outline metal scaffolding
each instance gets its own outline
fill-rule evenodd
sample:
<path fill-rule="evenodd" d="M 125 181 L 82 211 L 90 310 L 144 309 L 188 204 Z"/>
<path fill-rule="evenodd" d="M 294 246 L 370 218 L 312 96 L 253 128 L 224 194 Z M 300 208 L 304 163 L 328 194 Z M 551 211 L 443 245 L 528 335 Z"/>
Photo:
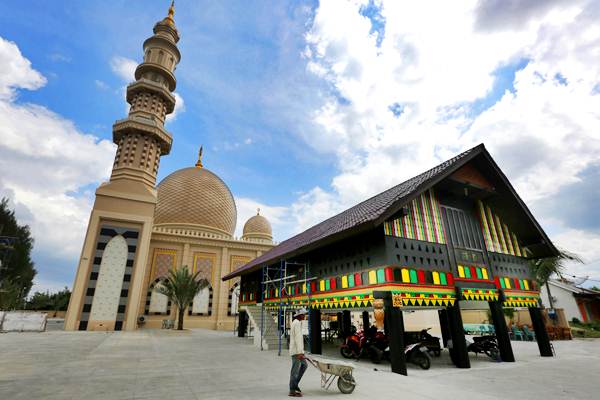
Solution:
<path fill-rule="evenodd" d="M 270 290 L 274 290 L 276 299 L 278 350 L 278 355 L 281 355 L 282 345 L 282 339 L 285 335 L 287 318 L 287 313 L 292 311 L 294 307 L 291 303 L 288 285 L 301 283 L 305 289 L 302 294 L 307 295 L 307 305 L 310 305 L 310 296 L 311 292 L 309 282 L 316 278 L 310 278 L 309 264 L 292 262 L 281 260 L 278 266 L 266 266 L 262 268 L 262 272 L 261 287 L 262 291 L 261 324 L 261 334 L 264 338 L 266 311 L 269 318 L 272 318 L 271 310 L 265 309 L 265 300 Z M 288 274 L 289 267 L 297 267 L 293 269 L 301 270 L 301 277 L 296 274 Z M 263 342 L 261 339 L 261 350 L 263 350 Z"/>

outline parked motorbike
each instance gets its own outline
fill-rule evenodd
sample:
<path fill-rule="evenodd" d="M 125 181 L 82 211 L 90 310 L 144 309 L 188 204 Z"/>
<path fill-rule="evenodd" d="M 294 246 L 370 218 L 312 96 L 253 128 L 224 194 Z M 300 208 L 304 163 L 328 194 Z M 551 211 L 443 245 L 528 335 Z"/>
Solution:
<path fill-rule="evenodd" d="M 385 351 L 389 344 L 389 340 L 383 332 L 379 332 L 374 326 L 365 331 L 359 331 L 345 338 L 343 343 L 340 348 L 341 355 L 346 358 L 359 359 L 364 356 L 368 356 L 372 362 L 377 364 L 380 363 L 385 355 Z"/>
<path fill-rule="evenodd" d="M 425 370 L 429 369 L 431 365 L 431 358 L 428 352 L 428 348 L 424 342 L 419 342 L 408 345 L 405 349 L 405 356 L 407 361 L 416 365 Z"/>
<path fill-rule="evenodd" d="M 473 342 L 466 341 L 468 342 L 467 351 L 472 352 L 476 354 L 485 354 L 493 360 L 496 361 L 501 361 L 499 348 L 498 346 L 497 339 L 495 335 L 488 335 L 484 336 L 477 336 L 473 337 Z"/>
<path fill-rule="evenodd" d="M 428 351 L 438 357 L 441 355 L 441 349 L 440 338 L 433 336 L 428 332 L 432 328 L 428 328 L 422 330 L 418 332 L 406 332 L 404 337 L 406 346 L 411 344 L 420 342 L 427 347 Z"/>

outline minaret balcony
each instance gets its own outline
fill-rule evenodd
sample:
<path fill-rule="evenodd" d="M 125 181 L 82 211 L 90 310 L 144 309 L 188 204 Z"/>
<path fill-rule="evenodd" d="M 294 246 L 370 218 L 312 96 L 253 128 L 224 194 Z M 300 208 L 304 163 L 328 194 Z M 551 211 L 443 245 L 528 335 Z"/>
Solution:
<path fill-rule="evenodd" d="M 157 63 L 151 62 L 145 62 L 137 66 L 135 73 L 135 77 L 136 81 L 141 79 L 144 74 L 149 72 L 158 73 L 166 79 L 168 86 L 169 91 L 173 92 L 176 87 L 176 79 L 173 73 L 168 69 L 162 65 Z"/>
<path fill-rule="evenodd" d="M 126 99 L 129 104 L 132 104 L 136 95 L 141 92 L 144 93 L 154 93 L 162 97 L 165 101 L 166 109 L 166 113 L 169 114 L 174 111 L 176 100 L 169 90 L 168 90 L 162 85 L 149 79 L 142 78 L 130 84 L 127 88 L 127 94 Z"/>
<path fill-rule="evenodd" d="M 130 116 L 128 118 L 116 121 L 113 126 L 113 141 L 116 145 L 120 142 L 121 138 L 129 134 L 137 134 L 153 136 L 160 144 L 160 150 L 161 156 L 169 154 L 173 140 L 171 135 L 165 130 L 161 123 L 158 122 L 153 119 L 144 117 L 140 115 Z"/>

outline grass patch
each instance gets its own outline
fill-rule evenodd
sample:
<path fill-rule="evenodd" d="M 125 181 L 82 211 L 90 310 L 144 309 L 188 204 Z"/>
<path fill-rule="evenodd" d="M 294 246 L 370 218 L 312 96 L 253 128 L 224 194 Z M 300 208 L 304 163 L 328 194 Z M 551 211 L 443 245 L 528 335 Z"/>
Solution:
<path fill-rule="evenodd" d="M 570 325 L 572 329 L 572 333 L 574 337 L 587 338 L 600 338 L 600 322 L 594 322 L 589 323 L 575 322 L 571 322 Z"/>

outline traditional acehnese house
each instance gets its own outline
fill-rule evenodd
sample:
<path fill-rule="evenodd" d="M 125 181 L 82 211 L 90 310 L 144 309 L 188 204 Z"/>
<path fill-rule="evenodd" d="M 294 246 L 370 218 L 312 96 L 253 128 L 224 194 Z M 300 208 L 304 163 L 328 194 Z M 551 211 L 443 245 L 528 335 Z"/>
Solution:
<path fill-rule="evenodd" d="M 529 307 L 542 356 L 552 355 L 538 304 L 539 293 L 529 269 L 527 259 L 552 256 L 559 253 L 483 145 L 479 145 L 419 175 L 381 193 L 291 238 L 223 278 L 225 280 L 241 277 L 241 304 L 243 310 L 251 311 L 258 306 L 278 313 L 280 318 L 283 312 L 301 306 L 310 306 L 310 345 L 312 353 L 320 353 L 320 309 L 352 310 L 385 310 L 386 327 L 391 337 L 392 371 L 406 374 L 403 346 L 403 324 L 402 311 L 429 308 L 438 309 L 444 342 L 452 341 L 451 356 L 457 367 L 470 367 L 462 325 L 459 301 L 488 301 L 498 337 L 503 361 L 515 361 L 502 312 L 502 306 Z M 240 313 L 240 327 L 244 327 L 246 313 Z"/>

